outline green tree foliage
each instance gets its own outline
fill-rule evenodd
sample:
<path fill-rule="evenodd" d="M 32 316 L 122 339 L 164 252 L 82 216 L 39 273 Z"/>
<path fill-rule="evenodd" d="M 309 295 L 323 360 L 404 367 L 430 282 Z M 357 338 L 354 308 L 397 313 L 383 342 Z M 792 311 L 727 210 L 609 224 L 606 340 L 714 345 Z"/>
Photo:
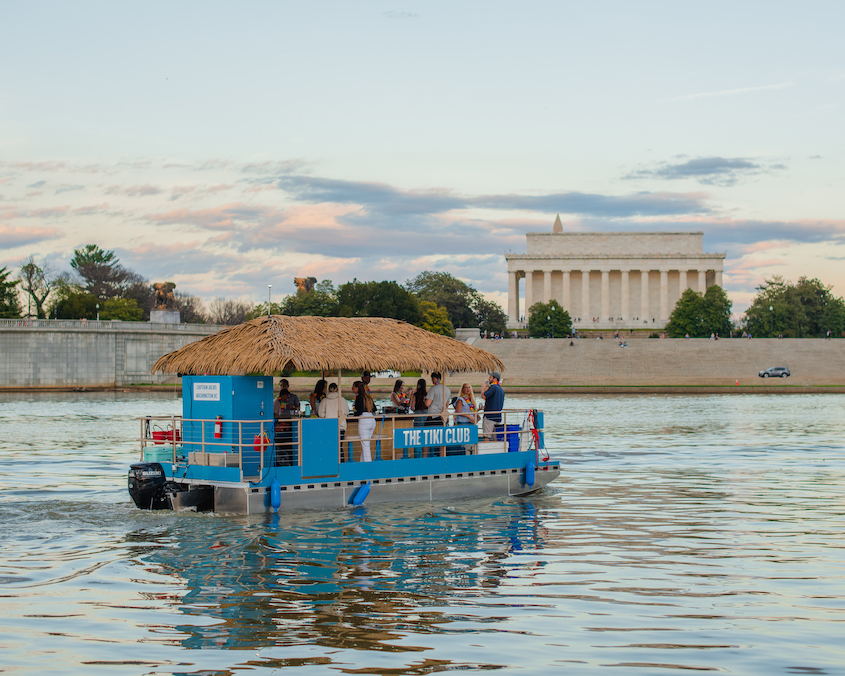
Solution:
<path fill-rule="evenodd" d="M 425 271 L 405 283 L 405 288 L 417 296 L 420 300 L 433 302 L 437 306 L 446 308 L 449 319 L 454 326 L 471 328 L 479 326 L 473 307 L 478 295 L 477 291 L 464 282 L 445 272 Z"/>
<path fill-rule="evenodd" d="M 449 320 L 448 313 L 445 307 L 437 307 L 432 301 L 420 301 L 420 307 L 423 313 L 423 318 L 420 327 L 433 333 L 454 337 L 455 333 L 453 325 Z"/>
<path fill-rule="evenodd" d="M 100 314 L 100 319 L 105 320 L 137 321 L 141 321 L 143 317 L 143 310 L 134 299 L 120 298 L 112 298 L 101 303 Z"/>
<path fill-rule="evenodd" d="M 455 327 L 472 328 L 477 327 L 489 333 L 504 334 L 507 316 L 498 304 L 485 300 L 481 294 L 470 285 L 445 272 L 425 271 L 405 283 L 405 288 L 422 300 L 434 302 L 437 306 L 446 308 L 451 322 Z"/>
<path fill-rule="evenodd" d="M 279 314 L 294 316 L 318 316 L 329 317 L 338 315 L 338 308 L 337 293 L 330 280 L 322 280 L 311 291 L 287 296 L 282 303 Z M 266 315 L 266 304 L 264 304 L 264 312 Z"/>
<path fill-rule="evenodd" d="M 730 317 L 732 304 L 722 288 L 714 285 L 708 288 L 703 295 L 690 289 L 685 290 L 676 304 L 665 330 L 670 337 L 677 338 L 687 335 L 694 338 L 708 337 L 712 334 L 723 336 L 730 335 L 731 325 Z"/>
<path fill-rule="evenodd" d="M 21 310 L 16 287 L 19 281 L 9 279 L 11 273 L 4 267 L 0 269 L 0 318 L 17 318 L 21 317 Z"/>
<path fill-rule="evenodd" d="M 351 282 L 341 285 L 337 291 L 338 315 L 350 317 L 357 316 L 389 317 L 417 325 L 422 322 L 423 316 L 419 300 L 407 290 L 394 281 L 373 282 L 360 282 L 356 279 Z"/>
<path fill-rule="evenodd" d="M 121 295 L 122 287 L 129 273 L 121 266 L 113 251 L 106 251 L 94 244 L 88 244 L 82 248 L 74 250 L 74 255 L 70 264 L 73 269 L 81 279 L 84 290 L 98 298 L 109 298 Z"/>
<path fill-rule="evenodd" d="M 83 319 L 94 320 L 97 316 L 97 307 L 98 299 L 91 294 L 84 291 L 71 288 L 65 288 L 54 306 L 51 310 L 51 314 L 60 319 Z"/>
<path fill-rule="evenodd" d="M 829 329 L 833 336 L 840 337 L 845 329 L 845 302 L 843 298 L 834 296 L 830 286 L 825 286 L 820 280 L 801 277 L 795 285 L 779 276 L 774 276 L 758 287 L 758 293 L 746 313 L 746 329 L 756 337 L 773 337 L 781 334 L 786 337 L 824 337 Z"/>
<path fill-rule="evenodd" d="M 504 335 L 506 330 L 507 315 L 497 303 L 489 301 L 483 298 L 479 298 L 476 304 L 475 309 L 479 329 L 489 335 Z"/>
<path fill-rule="evenodd" d="M 563 338 L 571 334 L 572 324 L 570 315 L 556 300 L 552 299 L 547 303 L 536 303 L 529 308 L 529 333 L 532 337 L 541 338 L 548 336 L 558 338 Z"/>

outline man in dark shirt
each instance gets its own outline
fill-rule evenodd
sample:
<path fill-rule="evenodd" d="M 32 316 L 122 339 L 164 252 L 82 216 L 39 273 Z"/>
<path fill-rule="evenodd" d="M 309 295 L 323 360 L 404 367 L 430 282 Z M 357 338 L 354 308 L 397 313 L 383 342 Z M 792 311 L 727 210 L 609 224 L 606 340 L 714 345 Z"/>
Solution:
<path fill-rule="evenodd" d="M 488 383 L 481 395 L 485 400 L 484 409 L 485 413 L 482 424 L 483 434 L 485 439 L 492 439 L 495 431 L 495 426 L 501 422 L 501 414 L 494 413 L 503 410 L 505 395 L 503 389 L 500 384 L 501 376 L 499 372 L 490 372 L 488 379 Z"/>

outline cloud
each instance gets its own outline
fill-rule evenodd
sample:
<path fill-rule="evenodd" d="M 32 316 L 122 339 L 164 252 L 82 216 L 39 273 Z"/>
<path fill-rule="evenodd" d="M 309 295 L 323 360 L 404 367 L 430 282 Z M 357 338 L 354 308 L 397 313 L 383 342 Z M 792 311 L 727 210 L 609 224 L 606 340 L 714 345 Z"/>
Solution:
<path fill-rule="evenodd" d="M 29 188 L 35 189 L 43 187 L 46 185 L 46 181 L 42 180 L 41 180 L 27 186 Z"/>
<path fill-rule="evenodd" d="M 192 225 L 203 229 L 228 231 L 236 229 L 238 226 L 270 222 L 278 222 L 284 219 L 284 213 L 271 207 L 249 205 L 238 203 L 231 203 L 215 207 L 195 210 L 185 209 L 174 209 L 161 213 L 148 214 L 146 218 L 151 222 L 162 225 Z"/>
<path fill-rule="evenodd" d="M 70 206 L 66 205 L 62 206 L 35 209 L 10 209 L 0 213 L 0 220 L 10 220 L 22 218 L 54 218 L 66 215 L 70 210 Z"/>
<path fill-rule="evenodd" d="M 61 194 L 67 192 L 72 192 L 84 190 L 86 186 L 80 185 L 62 184 L 56 189 L 55 194 Z"/>
<path fill-rule="evenodd" d="M 666 99 L 662 102 L 683 101 L 688 101 L 709 98 L 739 95 L 770 90 L 778 90 L 794 86 L 794 82 L 785 82 L 776 84 L 751 87 L 722 90 L 692 94 Z"/>
<path fill-rule="evenodd" d="M 522 210 L 617 218 L 679 214 L 705 213 L 710 210 L 702 203 L 700 195 L 643 192 L 622 196 L 583 193 L 574 191 L 539 195 L 521 195 L 511 194 L 472 196 L 461 196 L 444 189 L 403 191 L 386 184 L 301 176 L 290 176 L 278 179 L 277 186 L 296 200 L 311 203 L 360 204 L 368 213 L 395 216 L 416 216 L 436 214 L 472 208 L 503 210 Z"/>
<path fill-rule="evenodd" d="M 653 178 L 670 180 L 685 179 L 692 179 L 706 185 L 733 186 L 742 178 L 780 170 L 787 168 L 782 164 L 772 164 L 767 167 L 760 163 L 744 158 L 705 157 L 688 160 L 684 162 L 673 164 L 666 162 L 659 162 L 655 168 L 637 170 L 622 178 L 626 179 Z"/>
<path fill-rule="evenodd" d="M 54 228 L 13 227 L 6 225 L 0 225 L 0 247 L 9 249 L 17 247 L 29 245 L 58 238 L 62 236 L 62 232 Z"/>
<path fill-rule="evenodd" d="M 129 186 L 114 185 L 110 186 L 105 190 L 105 194 L 112 195 L 124 195 L 132 197 L 156 195 L 164 192 L 161 188 L 148 184 L 143 185 Z"/>

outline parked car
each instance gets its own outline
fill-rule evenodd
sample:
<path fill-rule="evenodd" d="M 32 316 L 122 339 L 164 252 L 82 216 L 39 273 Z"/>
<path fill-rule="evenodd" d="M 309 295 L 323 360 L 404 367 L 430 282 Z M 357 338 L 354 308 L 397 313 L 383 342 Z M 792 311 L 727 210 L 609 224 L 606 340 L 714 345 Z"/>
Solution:
<path fill-rule="evenodd" d="M 401 372 L 394 370 L 388 370 L 379 372 L 371 374 L 373 378 L 397 378 L 401 376 Z"/>
<path fill-rule="evenodd" d="M 785 378 L 791 375 L 789 368 L 785 367 L 772 367 L 762 371 L 760 371 L 758 375 L 762 378 L 775 377 L 780 377 Z"/>

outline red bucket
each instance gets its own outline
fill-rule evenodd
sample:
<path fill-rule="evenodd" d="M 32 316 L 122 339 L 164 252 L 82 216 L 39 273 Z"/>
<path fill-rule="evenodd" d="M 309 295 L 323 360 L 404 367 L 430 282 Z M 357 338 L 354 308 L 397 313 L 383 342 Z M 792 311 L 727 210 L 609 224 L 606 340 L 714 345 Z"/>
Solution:
<path fill-rule="evenodd" d="M 152 436 L 155 445 L 161 445 L 165 443 L 173 444 L 174 438 L 177 443 L 181 442 L 181 435 L 179 431 L 171 429 L 163 430 L 152 430 Z"/>

